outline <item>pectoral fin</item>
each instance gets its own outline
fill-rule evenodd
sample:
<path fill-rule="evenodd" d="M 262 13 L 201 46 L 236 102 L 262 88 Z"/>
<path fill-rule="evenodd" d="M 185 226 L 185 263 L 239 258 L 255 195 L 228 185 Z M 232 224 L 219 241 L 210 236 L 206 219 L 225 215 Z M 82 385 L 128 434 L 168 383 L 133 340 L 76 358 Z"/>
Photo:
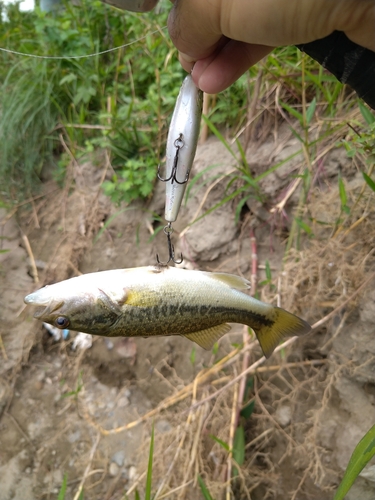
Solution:
<path fill-rule="evenodd" d="M 266 358 L 270 357 L 274 350 L 285 337 L 289 337 L 302 335 L 308 333 L 311 329 L 310 325 L 302 319 L 280 308 L 275 307 L 275 320 L 270 324 L 262 326 L 252 327 L 255 332 L 263 352 Z"/>
<path fill-rule="evenodd" d="M 226 324 L 221 324 L 221 325 L 203 330 L 183 335 L 188 339 L 196 343 L 201 347 L 209 351 L 217 341 L 225 334 L 231 329 L 230 325 Z"/>

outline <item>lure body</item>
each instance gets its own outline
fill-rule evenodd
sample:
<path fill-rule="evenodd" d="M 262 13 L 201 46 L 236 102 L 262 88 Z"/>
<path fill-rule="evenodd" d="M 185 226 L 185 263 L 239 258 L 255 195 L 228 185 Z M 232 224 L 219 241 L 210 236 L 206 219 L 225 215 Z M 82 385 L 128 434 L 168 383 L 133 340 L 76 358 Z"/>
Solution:
<path fill-rule="evenodd" d="M 165 219 L 169 222 L 174 222 L 177 218 L 194 158 L 198 140 L 203 101 L 203 93 L 195 85 L 190 75 L 188 75 L 183 82 L 178 96 L 172 117 L 168 134 L 166 152 L 166 196 Z"/>
<path fill-rule="evenodd" d="M 305 321 L 284 310 L 254 299 L 241 290 L 249 288 L 249 283 L 241 277 L 223 273 L 213 273 L 158 266 L 113 270 L 87 274 L 45 287 L 27 296 L 24 302 L 43 308 L 33 316 L 62 329 L 66 328 L 87 333 L 112 337 L 117 336 L 162 336 L 175 334 L 184 336 L 206 349 L 210 349 L 217 340 L 230 329 L 226 322 L 240 323 L 250 326 L 255 332 L 265 355 L 270 356 L 274 349 L 284 337 L 307 333 L 311 328 Z"/>

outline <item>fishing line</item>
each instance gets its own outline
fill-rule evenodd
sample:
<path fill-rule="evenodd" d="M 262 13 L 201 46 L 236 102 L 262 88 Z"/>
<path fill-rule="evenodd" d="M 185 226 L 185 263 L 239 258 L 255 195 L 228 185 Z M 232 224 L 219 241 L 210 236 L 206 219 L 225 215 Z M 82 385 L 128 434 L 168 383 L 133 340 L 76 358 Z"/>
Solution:
<path fill-rule="evenodd" d="M 17 55 L 39 59 L 60 60 L 67 60 L 88 58 L 100 55 L 119 50 L 126 47 L 143 40 L 148 36 L 160 32 L 158 28 L 157 30 L 151 32 L 133 41 L 123 45 L 102 51 L 90 54 L 85 55 L 73 56 L 48 56 L 25 53 L 4 48 L 0 46 L 0 51 Z M 165 26 L 160 29 L 164 30 L 168 27 Z"/>

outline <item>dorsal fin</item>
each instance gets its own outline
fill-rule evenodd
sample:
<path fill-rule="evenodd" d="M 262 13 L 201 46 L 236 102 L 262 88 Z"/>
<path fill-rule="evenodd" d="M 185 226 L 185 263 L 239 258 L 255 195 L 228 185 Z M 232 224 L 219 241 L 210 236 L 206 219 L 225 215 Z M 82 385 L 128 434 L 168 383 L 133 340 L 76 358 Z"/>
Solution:
<path fill-rule="evenodd" d="M 231 288 L 242 290 L 250 289 L 251 285 L 248 280 L 239 276 L 226 273 L 214 272 L 210 273 L 206 273 L 210 278 L 215 279 L 225 284 Z"/>

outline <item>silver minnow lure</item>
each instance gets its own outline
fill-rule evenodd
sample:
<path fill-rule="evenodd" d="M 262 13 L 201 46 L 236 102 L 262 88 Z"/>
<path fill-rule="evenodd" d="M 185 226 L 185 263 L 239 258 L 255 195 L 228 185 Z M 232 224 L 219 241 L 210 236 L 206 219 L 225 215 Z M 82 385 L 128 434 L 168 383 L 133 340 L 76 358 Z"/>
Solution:
<path fill-rule="evenodd" d="M 41 307 L 33 317 L 62 329 L 66 328 L 87 333 L 112 337 L 117 336 L 162 336 L 175 334 L 184 336 L 206 349 L 210 349 L 216 341 L 230 329 L 228 322 L 245 324 L 251 327 L 255 332 L 265 356 L 269 357 L 275 348 L 284 337 L 305 334 L 312 328 L 303 320 L 283 309 L 258 301 L 242 291 L 249 288 L 249 281 L 231 274 L 184 270 L 171 267 L 158 266 L 104 271 L 84 275 L 45 287 L 25 297 L 25 303 Z"/>
<path fill-rule="evenodd" d="M 165 179 L 168 179 L 166 185 L 166 195 L 165 218 L 168 222 L 174 222 L 177 218 L 184 194 L 188 177 L 192 166 L 196 150 L 198 140 L 200 124 L 202 114 L 203 92 L 196 87 L 190 75 L 188 75 L 183 82 L 178 96 L 172 117 L 168 134 L 166 150 L 166 172 Z M 176 152 L 178 155 L 176 160 Z"/>

